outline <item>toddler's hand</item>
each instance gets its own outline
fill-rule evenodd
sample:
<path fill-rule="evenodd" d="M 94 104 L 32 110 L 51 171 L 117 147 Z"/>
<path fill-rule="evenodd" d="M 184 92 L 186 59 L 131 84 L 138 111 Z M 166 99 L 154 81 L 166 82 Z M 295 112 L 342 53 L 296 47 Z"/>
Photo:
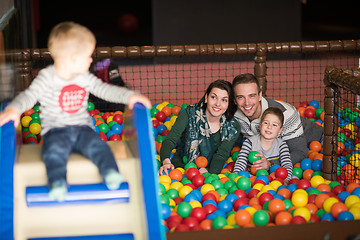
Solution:
<path fill-rule="evenodd" d="M 20 118 L 21 114 L 14 108 L 8 107 L 10 108 L 6 108 L 3 112 L 0 113 L 0 126 L 2 126 L 8 122 L 12 120 L 14 121 L 14 126 L 16 127 L 18 126 L 20 122 Z"/>
<path fill-rule="evenodd" d="M 129 109 L 133 109 L 133 107 L 136 102 L 140 102 L 141 103 L 146 107 L 150 109 L 152 106 L 151 102 L 150 101 L 146 96 L 139 94 L 133 94 L 129 97 L 128 104 Z"/>

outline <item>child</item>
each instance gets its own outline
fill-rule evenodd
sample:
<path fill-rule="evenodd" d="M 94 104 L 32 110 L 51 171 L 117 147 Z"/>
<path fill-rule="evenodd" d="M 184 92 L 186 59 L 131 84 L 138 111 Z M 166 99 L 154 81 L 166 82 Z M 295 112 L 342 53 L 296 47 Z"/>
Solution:
<path fill-rule="evenodd" d="M 234 172 L 244 171 L 248 165 L 248 169 L 251 168 L 247 158 L 248 154 L 252 151 L 260 152 L 254 156 L 259 156 L 262 158 L 254 162 L 253 165 L 257 170 L 262 169 L 269 170 L 272 165 L 277 164 L 287 169 L 288 173 L 286 180 L 286 182 L 292 178 L 292 165 L 289 150 L 286 142 L 281 139 L 280 135 L 283 129 L 284 116 L 281 110 L 277 108 L 270 107 L 263 112 L 260 121 L 260 134 L 258 135 L 252 136 L 245 140 L 243 144 L 237 160 L 234 167 Z"/>
<path fill-rule="evenodd" d="M 13 119 L 15 127 L 19 124 L 21 113 L 32 107 L 39 101 L 41 107 L 42 133 L 43 137 L 42 158 L 46 166 L 48 183 L 50 189 L 49 196 L 58 201 L 64 201 L 67 192 L 66 171 L 67 160 L 72 152 L 80 153 L 90 159 L 97 167 L 107 187 L 112 190 L 117 189 L 123 180 L 123 176 L 119 172 L 113 155 L 108 145 L 100 139 L 96 133 L 90 116 L 87 112 L 89 92 L 108 101 L 119 103 L 127 103 L 131 110 L 137 101 L 150 108 L 151 104 L 148 98 L 127 89 L 105 83 L 88 71 L 90 65 L 92 61 L 92 54 L 95 48 L 96 40 L 92 32 L 84 26 L 71 22 L 64 22 L 55 26 L 51 31 L 48 42 L 48 47 L 55 64 L 51 65 L 40 71 L 29 87 L 15 98 L 0 115 L 0 126 Z"/>

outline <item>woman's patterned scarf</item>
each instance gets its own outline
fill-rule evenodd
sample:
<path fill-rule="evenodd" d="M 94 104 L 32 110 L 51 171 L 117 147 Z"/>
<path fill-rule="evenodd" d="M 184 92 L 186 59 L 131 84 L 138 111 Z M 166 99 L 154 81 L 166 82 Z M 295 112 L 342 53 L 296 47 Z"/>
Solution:
<path fill-rule="evenodd" d="M 189 118 L 187 130 L 187 136 L 185 141 L 184 150 L 184 156 L 188 156 L 187 157 L 188 162 L 194 162 L 199 155 L 206 157 L 208 160 L 210 162 L 214 154 L 214 143 L 213 138 L 210 138 L 211 132 L 210 127 L 207 120 L 206 115 L 201 106 L 199 107 L 195 104 L 187 107 Z M 237 131 L 233 124 L 234 119 L 227 121 L 224 113 L 220 120 L 220 129 L 221 141 L 230 141 L 237 133 Z"/>

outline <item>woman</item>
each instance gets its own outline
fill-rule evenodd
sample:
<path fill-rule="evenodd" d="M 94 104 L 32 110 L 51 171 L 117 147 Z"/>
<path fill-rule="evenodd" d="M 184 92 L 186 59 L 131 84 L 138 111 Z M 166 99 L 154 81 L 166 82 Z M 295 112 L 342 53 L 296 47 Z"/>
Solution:
<path fill-rule="evenodd" d="M 159 174 L 163 176 L 163 172 L 168 175 L 169 171 L 177 167 L 184 167 L 186 162 L 195 162 L 196 158 L 200 156 L 206 157 L 208 161 L 207 167 L 199 169 L 201 173 L 208 172 L 217 174 L 221 172 L 225 162 L 228 158 L 232 148 L 239 136 L 240 132 L 240 127 L 237 121 L 233 118 L 236 108 L 234 96 L 231 83 L 224 80 L 216 80 L 209 85 L 204 95 L 197 104 L 189 106 L 181 112 L 171 130 L 163 142 L 160 152 L 160 157 L 162 164 L 159 170 Z M 181 139 L 176 152 L 170 162 L 170 153 L 176 146 L 180 138 Z"/>

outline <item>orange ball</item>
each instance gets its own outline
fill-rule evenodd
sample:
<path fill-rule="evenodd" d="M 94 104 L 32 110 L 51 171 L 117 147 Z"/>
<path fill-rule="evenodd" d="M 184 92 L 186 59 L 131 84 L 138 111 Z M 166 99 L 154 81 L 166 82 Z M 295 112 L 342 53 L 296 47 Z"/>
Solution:
<path fill-rule="evenodd" d="M 162 141 L 161 143 L 159 143 L 155 141 L 156 149 L 157 153 L 160 154 L 160 150 L 162 145 Z"/>
<path fill-rule="evenodd" d="M 344 211 L 347 211 L 348 210 L 345 204 L 341 202 L 338 202 L 334 203 L 331 207 L 331 208 L 330 212 L 333 217 L 337 218 L 340 213 Z"/>
<path fill-rule="evenodd" d="M 305 109 L 306 111 L 305 107 L 298 107 L 298 109 L 297 109 L 300 115 L 300 116 L 304 117 Z"/>
<path fill-rule="evenodd" d="M 254 197 L 249 200 L 249 205 L 251 206 L 256 205 L 260 205 L 258 197 Z"/>
<path fill-rule="evenodd" d="M 282 200 L 278 199 L 272 199 L 269 204 L 268 207 L 271 213 L 275 214 L 281 211 L 284 211 L 285 209 L 285 204 Z"/>
<path fill-rule="evenodd" d="M 275 216 L 275 224 L 278 225 L 286 225 L 290 224 L 292 217 L 291 213 L 286 211 L 280 211 L 282 212 L 278 212 Z"/>
<path fill-rule="evenodd" d="M 322 153 L 318 153 L 314 155 L 312 160 L 317 160 L 315 159 L 323 160 L 323 154 Z"/>
<path fill-rule="evenodd" d="M 310 181 L 311 177 L 312 179 L 312 173 L 313 175 L 314 171 L 313 169 L 305 169 L 307 170 L 303 171 L 303 178 Z"/>
<path fill-rule="evenodd" d="M 31 108 L 27 110 L 22 114 L 25 116 L 29 116 L 33 113 L 35 112 L 34 109 Z"/>
<path fill-rule="evenodd" d="M 305 207 L 309 210 L 311 214 L 316 214 L 317 210 L 318 212 L 318 207 L 313 203 L 308 203 Z"/>
<path fill-rule="evenodd" d="M 235 151 L 239 151 L 242 149 L 238 146 L 234 146 L 231 151 L 231 156 Z"/>
<path fill-rule="evenodd" d="M 250 213 L 246 210 L 244 209 L 240 209 L 242 210 L 238 210 L 235 214 L 235 221 L 239 226 L 243 226 L 243 227 L 251 223 L 252 217 Z"/>
<path fill-rule="evenodd" d="M 316 187 L 320 192 L 331 192 L 331 188 L 328 184 L 324 183 L 322 183 L 320 184 Z"/>
<path fill-rule="evenodd" d="M 301 168 L 301 163 L 299 162 L 295 164 L 294 167 L 298 167 Z"/>
<path fill-rule="evenodd" d="M 292 194 L 290 190 L 286 188 L 281 188 L 283 189 L 278 190 L 277 194 L 281 195 L 282 196 L 286 199 L 290 199 Z"/>
<path fill-rule="evenodd" d="M 171 111 L 173 113 L 171 114 L 179 115 L 180 110 L 181 112 L 181 107 L 177 106 L 174 106 Z"/>
<path fill-rule="evenodd" d="M 170 171 L 169 176 L 172 179 L 174 179 L 180 182 L 182 180 L 183 176 L 182 172 L 178 169 L 174 169 Z"/>
<path fill-rule="evenodd" d="M 345 147 L 344 143 L 339 141 L 338 143 L 338 147 L 337 150 L 338 154 L 342 153 L 342 152 L 345 148 Z"/>
<path fill-rule="evenodd" d="M 322 146 L 320 142 L 318 141 L 312 141 L 309 146 L 310 150 L 320 153 L 318 152 L 321 152 L 322 148 Z"/>
<path fill-rule="evenodd" d="M 212 220 L 208 219 L 206 219 L 202 221 L 201 220 L 200 227 L 202 230 L 211 230 L 212 228 Z"/>
<path fill-rule="evenodd" d="M 168 106 L 164 106 L 166 107 L 163 107 L 161 111 L 164 113 L 165 113 L 166 117 L 169 117 L 172 113 L 172 109 Z"/>
<path fill-rule="evenodd" d="M 203 156 L 200 156 L 196 158 L 195 163 L 198 168 L 203 168 L 207 167 L 208 163 L 208 162 L 207 158 Z"/>
<path fill-rule="evenodd" d="M 250 171 L 252 175 L 256 176 L 256 172 L 257 172 L 256 168 L 252 167 L 251 167 Z"/>
<path fill-rule="evenodd" d="M 329 195 L 325 193 L 320 193 L 322 194 L 318 194 L 315 199 L 315 204 L 319 209 L 323 208 L 323 205 L 326 199 L 330 197 Z"/>
<path fill-rule="evenodd" d="M 352 193 L 352 192 L 355 188 L 360 187 L 360 184 L 358 183 L 353 182 L 353 183 L 348 184 L 346 188 L 346 191 L 350 193 L 351 195 Z"/>

